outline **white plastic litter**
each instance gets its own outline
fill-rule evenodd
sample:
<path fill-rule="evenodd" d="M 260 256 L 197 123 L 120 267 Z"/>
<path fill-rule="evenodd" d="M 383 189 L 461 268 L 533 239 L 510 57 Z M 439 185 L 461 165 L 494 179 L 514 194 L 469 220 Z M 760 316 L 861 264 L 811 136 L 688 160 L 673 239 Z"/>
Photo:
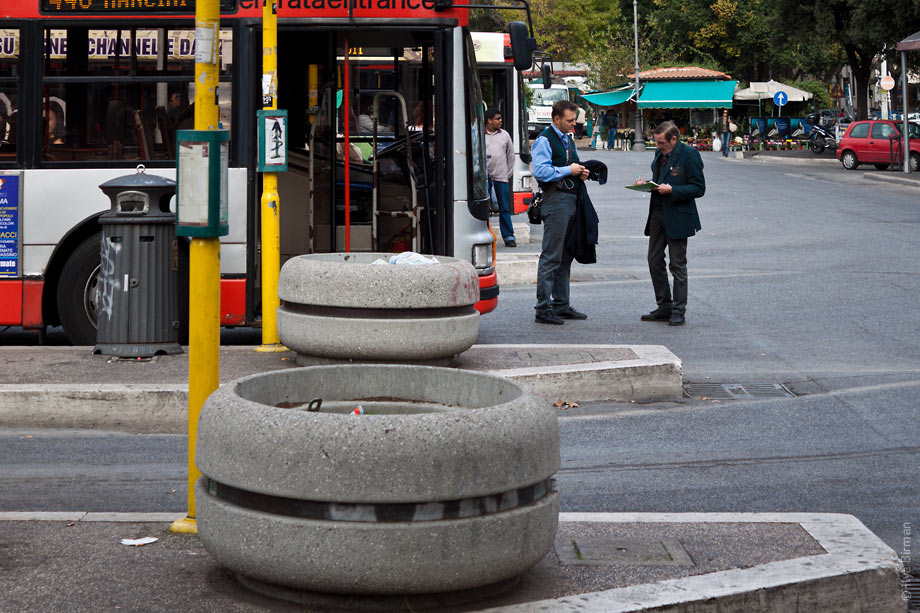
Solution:
<path fill-rule="evenodd" d="M 391 257 L 389 263 L 393 265 L 425 265 L 436 264 L 439 262 L 434 258 L 428 258 L 418 253 L 409 251 L 397 254 Z"/>
<path fill-rule="evenodd" d="M 140 547 L 157 541 L 158 539 L 154 537 L 142 537 L 144 538 L 132 539 L 121 539 L 121 544 L 126 545 L 132 546 L 136 546 Z"/>
<path fill-rule="evenodd" d="M 374 265 L 389 265 L 388 261 L 381 258 L 379 258 L 372 263 Z"/>

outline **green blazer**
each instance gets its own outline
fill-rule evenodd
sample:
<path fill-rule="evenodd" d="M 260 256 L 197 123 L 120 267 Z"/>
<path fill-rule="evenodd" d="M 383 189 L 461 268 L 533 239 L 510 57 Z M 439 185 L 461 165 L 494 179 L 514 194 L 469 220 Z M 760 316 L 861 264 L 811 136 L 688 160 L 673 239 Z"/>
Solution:
<path fill-rule="evenodd" d="M 653 179 L 657 184 L 667 183 L 672 186 L 672 193 L 662 196 L 664 224 L 668 236 L 673 239 L 683 239 L 694 235 L 701 227 L 695 199 L 705 195 L 705 181 L 703 173 L 703 163 L 698 150 L 678 141 L 671 154 L 668 163 L 662 170 L 660 174 Z M 657 150 L 651 166 L 654 173 L 660 154 Z M 646 223 L 644 234 L 649 237 L 650 218 Z M 648 215 L 651 216 L 651 202 Z"/>

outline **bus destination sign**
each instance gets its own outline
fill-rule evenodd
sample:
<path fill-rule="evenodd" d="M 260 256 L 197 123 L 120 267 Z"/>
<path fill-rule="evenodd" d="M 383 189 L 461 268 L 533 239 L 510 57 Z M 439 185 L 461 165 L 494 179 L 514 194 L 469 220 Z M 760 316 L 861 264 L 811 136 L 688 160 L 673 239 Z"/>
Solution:
<path fill-rule="evenodd" d="M 39 0 L 41 12 L 47 14 L 194 14 L 196 9 L 196 0 Z M 220 0 L 220 10 L 221 14 L 235 13 L 237 9 L 237 0 Z"/>

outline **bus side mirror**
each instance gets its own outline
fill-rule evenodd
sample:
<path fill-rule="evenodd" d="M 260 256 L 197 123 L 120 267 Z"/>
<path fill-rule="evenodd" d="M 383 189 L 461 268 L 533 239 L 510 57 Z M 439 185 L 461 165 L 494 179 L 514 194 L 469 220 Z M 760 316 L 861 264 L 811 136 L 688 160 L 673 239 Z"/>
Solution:
<path fill-rule="evenodd" d="M 529 70 L 533 63 L 532 54 L 536 49 L 536 42 L 535 38 L 529 36 L 528 26 L 523 22 L 517 21 L 511 21 L 509 27 L 513 64 L 516 70 L 523 71 Z"/>
<path fill-rule="evenodd" d="M 552 82 L 552 70 L 550 65 L 542 64 L 541 71 L 543 86 L 544 89 L 550 89 Z"/>

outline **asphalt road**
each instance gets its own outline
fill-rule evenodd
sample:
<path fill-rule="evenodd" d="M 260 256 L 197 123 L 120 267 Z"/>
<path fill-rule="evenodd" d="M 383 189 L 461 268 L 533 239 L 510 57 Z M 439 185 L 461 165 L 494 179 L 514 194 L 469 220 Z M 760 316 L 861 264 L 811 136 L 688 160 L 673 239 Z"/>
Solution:
<path fill-rule="evenodd" d="M 650 405 L 595 404 L 560 414 L 564 465 L 558 476 L 564 511 L 812 511 L 853 513 L 900 553 L 906 524 L 914 534 L 920 527 L 917 481 L 920 455 L 916 409 L 920 395 L 920 287 L 914 262 L 920 218 L 920 188 L 866 181 L 873 169 L 848 172 L 837 166 L 798 166 L 730 160 L 704 153 L 708 190 L 699 205 L 703 229 L 689 244 L 690 293 L 686 327 L 639 322 L 639 315 L 655 307 L 645 259 L 647 240 L 642 234 L 647 210 L 647 198 L 621 188 L 638 174 L 648 178 L 651 154 L 580 153 L 607 162 L 610 168 L 609 184 L 590 188 L 602 223 L 598 265 L 574 267 L 573 305 L 589 314 L 589 320 L 553 327 L 533 323 L 534 287 L 503 287 L 497 311 L 481 320 L 480 343 L 612 343 L 665 345 L 681 358 L 688 383 L 782 383 L 798 395 L 795 399 L 698 400 Z M 181 511 L 185 508 L 185 440 L 181 437 L 35 430 L 0 432 L 0 510 Z M 35 342 L 15 330 L 0 333 L 1 343 Z M 537 252 L 533 244 L 517 248 Z"/>

